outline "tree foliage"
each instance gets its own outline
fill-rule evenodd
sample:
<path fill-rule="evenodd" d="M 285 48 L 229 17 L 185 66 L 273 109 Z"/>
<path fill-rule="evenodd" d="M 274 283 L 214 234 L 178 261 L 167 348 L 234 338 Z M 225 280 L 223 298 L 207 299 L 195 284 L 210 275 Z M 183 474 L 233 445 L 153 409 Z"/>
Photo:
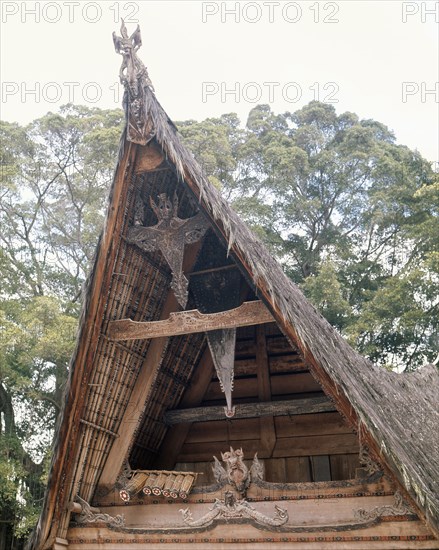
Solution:
<path fill-rule="evenodd" d="M 25 127 L 4 122 L 0 126 L 2 183 L 0 189 L 0 378 L 0 514 L 3 520 L 0 536 L 9 547 L 13 546 L 12 539 L 26 532 L 35 522 L 44 492 L 47 459 L 54 427 L 61 407 L 69 362 L 75 339 L 81 289 L 92 258 L 103 219 L 109 184 L 112 178 L 123 117 L 122 111 L 106 111 L 68 105 L 58 113 L 50 113 Z"/>
<path fill-rule="evenodd" d="M 361 120 L 353 113 L 337 114 L 333 106 L 313 101 L 294 113 L 274 114 L 268 105 L 259 105 L 250 112 L 245 129 L 239 129 L 233 114 L 197 123 L 182 123 L 181 131 L 190 148 L 195 145 L 202 159 L 206 148 L 226 152 L 227 163 L 215 165 L 211 158 L 208 175 L 221 175 L 222 192 L 232 201 L 235 208 L 267 243 L 282 262 L 287 273 L 304 291 L 325 316 L 348 338 L 352 345 L 375 361 L 391 368 L 411 370 L 436 357 L 439 348 L 436 340 L 438 317 L 438 176 L 418 152 L 396 143 L 395 136 L 384 124 L 371 120 Z M 229 140 L 229 149 L 224 144 L 225 134 Z"/>
<path fill-rule="evenodd" d="M 190 120 L 179 123 L 181 136 L 200 162 L 207 176 L 278 257 L 289 276 L 299 285 L 319 310 L 359 351 L 386 367 L 412 370 L 438 354 L 439 236 L 439 178 L 419 153 L 397 144 L 391 130 L 377 121 L 360 119 L 353 113 L 337 114 L 332 106 L 314 102 L 293 113 L 274 114 L 266 104 L 251 110 L 244 128 L 234 113 L 198 122 Z M 46 480 L 50 441 L 60 408 L 76 331 L 82 285 L 91 262 L 103 219 L 124 113 L 69 105 L 26 126 L 0 122 L 2 184 L 0 190 L 0 512 L 2 519 L 0 538 L 13 548 L 12 538 L 25 533 L 37 515 Z"/>

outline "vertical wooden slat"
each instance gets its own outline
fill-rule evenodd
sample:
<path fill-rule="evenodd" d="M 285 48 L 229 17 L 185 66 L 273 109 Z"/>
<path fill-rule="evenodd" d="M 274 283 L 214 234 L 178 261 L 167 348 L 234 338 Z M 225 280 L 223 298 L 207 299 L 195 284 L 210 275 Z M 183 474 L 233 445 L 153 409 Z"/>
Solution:
<path fill-rule="evenodd" d="M 331 481 L 331 474 L 329 457 L 330 456 L 326 455 L 311 456 L 311 461 L 312 473 L 313 481 Z"/>
<path fill-rule="evenodd" d="M 287 482 L 307 482 L 311 481 L 311 473 L 310 462 L 309 457 L 292 457 L 290 458 L 286 458 L 286 478 Z"/>

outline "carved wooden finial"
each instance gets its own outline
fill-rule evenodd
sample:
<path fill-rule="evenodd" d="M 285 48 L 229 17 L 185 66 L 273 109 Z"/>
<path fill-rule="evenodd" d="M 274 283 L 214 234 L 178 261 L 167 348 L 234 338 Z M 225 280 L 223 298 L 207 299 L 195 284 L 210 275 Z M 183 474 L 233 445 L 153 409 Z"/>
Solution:
<path fill-rule="evenodd" d="M 127 140 L 144 145 L 152 138 L 154 133 L 148 119 L 146 111 L 145 91 L 148 87 L 151 91 L 155 91 L 149 77 L 147 69 L 137 55 L 137 52 L 142 44 L 141 34 L 139 24 L 133 33 L 129 37 L 123 18 L 120 31 L 120 37 L 113 32 L 113 41 L 116 53 L 122 55 L 122 63 L 119 72 L 120 81 L 124 85 L 125 93 L 124 104 L 126 105 L 128 122 L 128 131 Z"/>
<path fill-rule="evenodd" d="M 137 87 L 138 83 L 148 86 L 153 90 L 153 87 L 148 75 L 147 69 L 141 60 L 137 57 L 137 52 L 140 48 L 142 43 L 140 27 L 138 24 L 135 31 L 129 36 L 124 22 L 122 18 L 121 30 L 120 28 L 121 36 L 117 36 L 115 32 L 112 33 L 114 46 L 116 53 L 120 54 L 123 58 L 119 73 L 121 83 L 125 86 Z"/>

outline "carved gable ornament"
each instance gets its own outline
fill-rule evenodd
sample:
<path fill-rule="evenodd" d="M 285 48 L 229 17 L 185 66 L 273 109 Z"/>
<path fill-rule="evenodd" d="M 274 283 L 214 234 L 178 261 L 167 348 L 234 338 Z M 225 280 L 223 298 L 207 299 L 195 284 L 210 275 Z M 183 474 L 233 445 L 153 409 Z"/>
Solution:
<path fill-rule="evenodd" d="M 263 468 L 258 459 L 256 453 L 253 459 L 253 463 L 250 469 L 244 464 L 244 454 L 242 448 L 234 450 L 231 446 L 229 451 L 221 454 L 222 461 L 226 464 L 226 470 L 221 464 L 215 455 L 214 458 L 214 464 L 211 469 L 218 484 L 229 483 L 240 495 L 245 496 L 246 492 L 249 487 L 251 482 L 262 480 L 263 476 Z"/>
<path fill-rule="evenodd" d="M 124 103 L 126 109 L 127 121 L 127 139 L 135 143 L 145 145 L 151 140 L 154 135 L 154 130 L 150 121 L 150 118 L 146 116 L 145 87 L 153 91 L 152 83 L 148 75 L 147 69 L 137 55 L 138 50 L 142 44 L 140 28 L 139 25 L 130 37 L 122 18 L 121 30 L 120 28 L 121 36 L 117 36 L 113 31 L 113 41 L 116 52 L 122 56 L 122 63 L 119 72 L 120 81 L 124 86 L 125 90 Z"/>
<path fill-rule="evenodd" d="M 172 201 L 166 194 L 162 193 L 158 197 L 157 205 L 151 196 L 150 205 L 158 220 L 156 225 L 148 227 L 143 226 L 143 201 L 139 195 L 137 199 L 134 226 L 129 229 L 127 237 L 128 242 L 136 245 L 144 251 L 149 252 L 160 250 L 172 272 L 172 278 L 171 287 L 180 306 L 185 309 L 188 298 L 188 281 L 184 274 L 182 269 L 185 244 L 195 243 L 202 238 L 209 226 L 208 222 L 201 212 L 190 218 L 182 219 L 178 217 L 178 199 L 175 193 Z"/>

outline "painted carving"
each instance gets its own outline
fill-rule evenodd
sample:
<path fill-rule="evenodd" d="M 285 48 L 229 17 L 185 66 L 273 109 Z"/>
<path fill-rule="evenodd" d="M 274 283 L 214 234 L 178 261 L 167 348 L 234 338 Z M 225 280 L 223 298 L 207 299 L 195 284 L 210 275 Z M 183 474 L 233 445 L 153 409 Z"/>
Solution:
<path fill-rule="evenodd" d="M 262 464 L 258 461 L 257 452 L 254 456 L 252 465 L 250 469 L 250 474 L 251 480 L 252 482 L 263 481 L 264 477 L 264 470 Z"/>
<path fill-rule="evenodd" d="M 201 212 L 188 219 L 180 219 L 177 214 L 178 210 L 178 199 L 175 193 L 172 201 L 164 193 L 159 195 L 158 204 L 150 197 L 151 207 L 156 215 L 159 222 L 154 226 L 148 227 L 142 226 L 143 220 L 139 213 L 140 209 L 136 206 L 136 215 L 134 225 L 128 232 L 127 241 L 148 252 L 160 250 L 172 271 L 173 276 L 171 286 L 179 304 L 184 309 L 187 303 L 188 295 L 188 281 L 184 275 L 182 269 L 184 250 L 185 245 L 195 242 L 202 238 L 208 228 L 208 223 Z M 137 201 L 142 201 L 139 196 Z"/>
<path fill-rule="evenodd" d="M 78 496 L 76 498 L 77 502 L 81 505 L 82 509 L 81 513 L 77 516 L 76 520 L 78 524 L 95 523 L 103 523 L 110 527 L 125 527 L 125 520 L 123 515 L 112 516 L 108 514 L 98 513 L 93 512 L 89 504 L 84 500 Z"/>
<path fill-rule="evenodd" d="M 154 131 L 147 123 L 144 89 L 148 87 L 153 91 L 153 87 L 148 75 L 147 69 L 137 55 L 137 52 L 142 44 L 140 29 L 139 25 L 132 35 L 128 36 L 127 30 L 123 20 L 120 31 L 122 36 L 118 36 L 113 31 L 113 41 L 116 52 L 122 56 L 122 63 L 119 72 L 120 80 L 125 89 L 125 94 L 124 103 L 126 103 L 128 123 L 127 127 L 128 133 L 127 137 L 130 141 L 144 145 L 153 137 Z"/>
<path fill-rule="evenodd" d="M 212 470 L 217 483 L 222 484 L 228 483 L 234 487 L 240 495 L 245 495 L 248 488 L 251 482 L 255 482 L 263 479 L 263 468 L 257 457 L 257 453 L 255 454 L 250 471 L 244 462 L 244 455 L 242 448 L 234 450 L 231 446 L 229 451 L 221 454 L 222 459 L 226 466 L 226 470 L 221 464 L 219 460 L 214 456 L 214 464 Z"/>
<path fill-rule="evenodd" d="M 275 506 L 276 511 L 273 517 L 269 517 L 258 511 L 244 499 L 237 500 L 232 492 L 228 491 L 225 494 L 224 501 L 217 499 L 212 507 L 205 515 L 198 519 L 194 519 L 191 512 L 188 508 L 179 510 L 182 514 L 184 523 L 189 526 L 197 528 L 207 528 L 215 522 L 223 520 L 224 521 L 237 520 L 244 519 L 253 520 L 256 524 L 265 528 L 275 528 L 283 525 L 287 523 L 289 518 L 287 510 L 283 509 L 276 505 Z"/>
<path fill-rule="evenodd" d="M 361 521 L 368 521 L 376 519 L 382 516 L 392 516 L 409 515 L 414 514 L 414 512 L 407 502 L 403 498 L 401 494 L 397 491 L 394 495 L 394 503 L 391 505 L 378 506 L 368 510 L 362 509 L 355 511 L 354 516 Z"/>
<path fill-rule="evenodd" d="M 244 456 L 242 449 L 243 448 L 234 450 L 231 446 L 229 451 L 220 454 L 227 468 L 227 475 L 229 483 L 236 488 L 237 491 L 241 494 L 245 493 L 250 483 L 249 471 L 243 460 Z"/>

